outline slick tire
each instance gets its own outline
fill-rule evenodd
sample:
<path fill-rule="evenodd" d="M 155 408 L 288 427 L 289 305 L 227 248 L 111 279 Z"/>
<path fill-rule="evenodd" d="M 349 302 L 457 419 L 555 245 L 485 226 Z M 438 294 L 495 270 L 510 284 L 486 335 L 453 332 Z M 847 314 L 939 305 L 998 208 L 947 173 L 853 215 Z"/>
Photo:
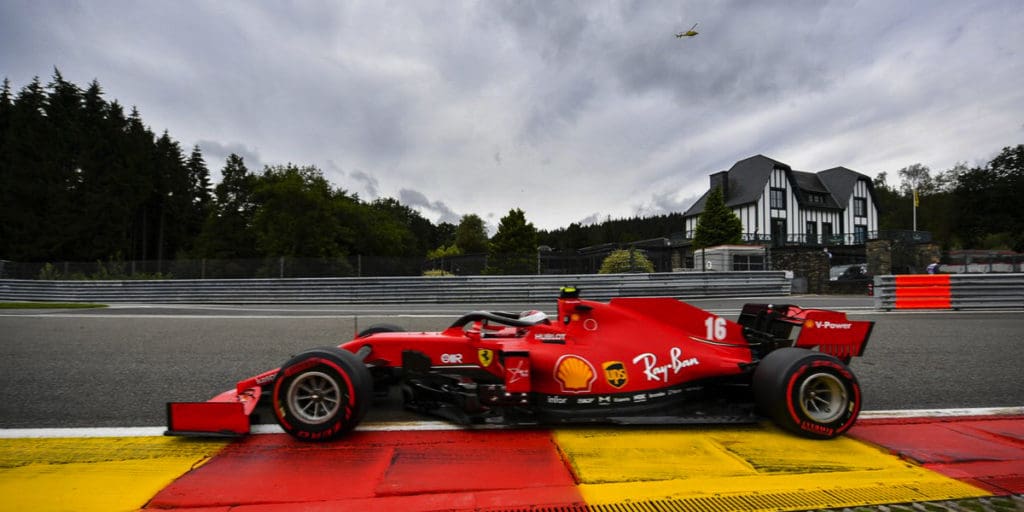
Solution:
<path fill-rule="evenodd" d="M 393 332 L 403 332 L 406 330 L 401 327 L 393 324 L 385 323 L 381 323 L 377 324 L 374 324 L 367 328 L 362 330 L 357 334 L 357 338 L 362 338 L 373 334 Z"/>
<path fill-rule="evenodd" d="M 756 367 L 752 383 L 757 409 L 784 429 L 804 437 L 816 439 L 830 439 L 845 433 L 854 423 L 861 409 L 861 391 L 856 378 L 846 365 L 833 356 L 800 348 L 782 348 L 768 354 Z"/>
<path fill-rule="evenodd" d="M 373 383 L 370 373 L 363 363 L 352 353 L 335 347 L 316 348 L 299 354 L 283 364 L 275 380 L 272 405 L 277 423 L 289 434 L 301 441 L 326 441 L 334 439 L 354 429 L 365 415 L 373 398 Z"/>

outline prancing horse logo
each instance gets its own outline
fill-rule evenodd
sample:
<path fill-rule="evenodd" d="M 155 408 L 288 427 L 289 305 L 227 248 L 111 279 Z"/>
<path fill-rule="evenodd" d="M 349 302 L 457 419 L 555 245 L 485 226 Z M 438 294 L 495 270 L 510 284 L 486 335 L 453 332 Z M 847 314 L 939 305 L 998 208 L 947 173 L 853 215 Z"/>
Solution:
<path fill-rule="evenodd" d="M 478 349 L 478 358 L 480 362 L 483 367 L 489 367 L 494 359 L 494 355 L 492 350 L 488 349 Z"/>

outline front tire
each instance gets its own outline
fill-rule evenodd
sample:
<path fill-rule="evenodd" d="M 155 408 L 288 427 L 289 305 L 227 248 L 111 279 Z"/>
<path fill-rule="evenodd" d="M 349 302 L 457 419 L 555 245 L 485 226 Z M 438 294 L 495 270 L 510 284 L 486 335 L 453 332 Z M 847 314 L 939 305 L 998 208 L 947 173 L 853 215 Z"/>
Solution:
<path fill-rule="evenodd" d="M 354 429 L 365 415 L 372 400 L 373 385 L 371 375 L 363 363 L 353 353 L 334 347 L 327 347 L 310 350 L 295 356 L 283 365 L 276 378 L 273 393 L 273 409 L 278 423 L 288 433 L 301 441 L 325 441 L 333 439 Z"/>
<path fill-rule="evenodd" d="M 373 334 L 395 332 L 403 332 L 406 330 L 401 327 L 393 324 L 385 323 L 381 323 L 377 324 L 374 324 L 358 333 L 356 338 L 362 338 Z"/>
<path fill-rule="evenodd" d="M 770 417 L 782 428 L 805 437 L 817 439 L 830 439 L 845 433 L 855 422 L 861 407 L 861 392 L 856 378 L 845 364 L 833 356 L 800 348 L 782 348 L 770 353 L 758 364 L 753 377 L 753 388 L 756 405 L 761 412 Z"/>

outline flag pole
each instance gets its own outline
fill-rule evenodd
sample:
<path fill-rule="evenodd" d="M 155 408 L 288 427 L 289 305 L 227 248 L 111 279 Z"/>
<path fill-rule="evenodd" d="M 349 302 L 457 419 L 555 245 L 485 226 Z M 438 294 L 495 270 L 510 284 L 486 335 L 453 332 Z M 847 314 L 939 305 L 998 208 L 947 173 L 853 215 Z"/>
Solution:
<path fill-rule="evenodd" d="M 918 192 L 915 187 L 913 190 L 913 231 L 916 232 L 917 230 L 917 220 L 916 211 L 919 205 L 919 201 Z"/>

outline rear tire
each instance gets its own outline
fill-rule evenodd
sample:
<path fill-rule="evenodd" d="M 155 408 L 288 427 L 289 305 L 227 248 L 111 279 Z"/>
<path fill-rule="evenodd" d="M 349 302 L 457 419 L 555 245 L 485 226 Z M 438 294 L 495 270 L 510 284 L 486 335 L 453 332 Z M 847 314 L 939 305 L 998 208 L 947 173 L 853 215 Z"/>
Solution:
<path fill-rule="evenodd" d="M 854 423 L 860 411 L 861 403 L 861 392 L 856 378 L 845 364 L 833 356 L 800 348 L 782 348 L 768 354 L 757 366 L 752 383 L 756 405 L 761 413 L 768 416 L 784 429 L 805 437 L 817 439 L 830 439 L 845 433 Z"/>
<path fill-rule="evenodd" d="M 354 354 L 336 347 L 327 347 L 310 350 L 297 355 L 284 364 L 276 377 L 273 393 L 273 408 L 277 421 L 285 431 L 297 439 L 304 441 L 325 441 L 333 439 L 354 429 L 365 415 L 373 398 L 373 383 L 369 370 Z"/>

